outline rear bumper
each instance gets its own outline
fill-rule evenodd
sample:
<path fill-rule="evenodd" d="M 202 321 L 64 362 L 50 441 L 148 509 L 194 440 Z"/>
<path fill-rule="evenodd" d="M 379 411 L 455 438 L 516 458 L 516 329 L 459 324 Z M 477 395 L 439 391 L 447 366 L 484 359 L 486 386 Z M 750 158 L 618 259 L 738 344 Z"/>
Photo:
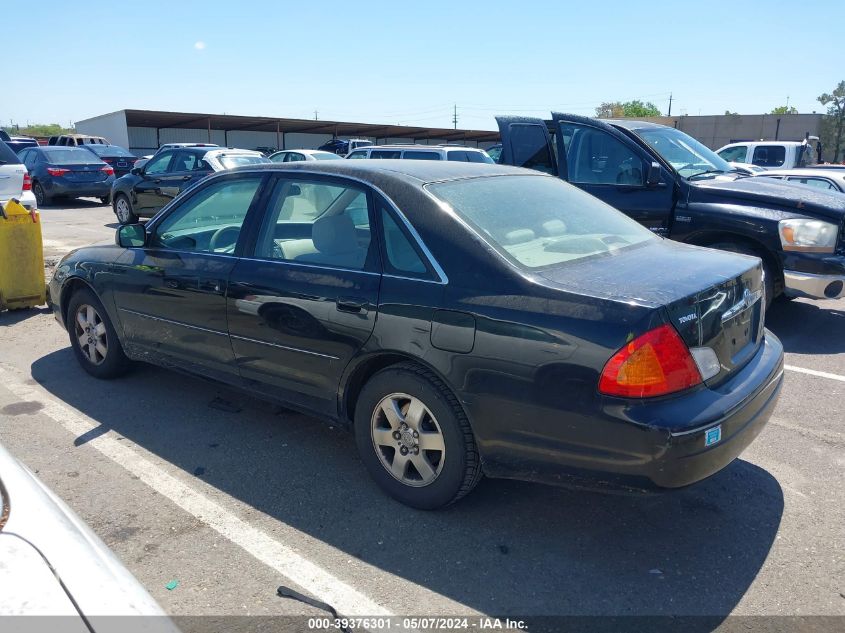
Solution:
<path fill-rule="evenodd" d="M 52 196 L 66 196 L 79 197 L 83 196 L 98 197 L 105 197 L 110 195 L 112 180 L 107 180 L 96 182 L 82 182 L 78 183 L 68 182 L 56 182 L 55 180 L 43 183 L 46 192 Z"/>
<path fill-rule="evenodd" d="M 838 275 L 824 275 L 784 270 L 784 291 L 786 295 L 793 297 L 803 297 L 817 299 L 835 299 L 845 296 L 845 272 Z"/>

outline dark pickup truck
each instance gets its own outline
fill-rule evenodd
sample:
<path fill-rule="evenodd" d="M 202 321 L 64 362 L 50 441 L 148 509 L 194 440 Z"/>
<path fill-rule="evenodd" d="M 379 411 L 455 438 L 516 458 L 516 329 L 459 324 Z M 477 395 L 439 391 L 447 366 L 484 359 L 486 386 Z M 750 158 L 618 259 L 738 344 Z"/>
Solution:
<path fill-rule="evenodd" d="M 757 256 L 763 260 L 767 301 L 777 297 L 837 298 L 845 296 L 845 196 L 767 179 L 745 178 L 711 150 L 677 129 L 648 122 L 625 120 L 602 120 L 553 112 L 551 121 L 534 118 L 503 116 L 497 118 L 503 144 L 499 163 L 527 167 L 557 175 L 627 214 L 656 233 L 678 241 Z"/>

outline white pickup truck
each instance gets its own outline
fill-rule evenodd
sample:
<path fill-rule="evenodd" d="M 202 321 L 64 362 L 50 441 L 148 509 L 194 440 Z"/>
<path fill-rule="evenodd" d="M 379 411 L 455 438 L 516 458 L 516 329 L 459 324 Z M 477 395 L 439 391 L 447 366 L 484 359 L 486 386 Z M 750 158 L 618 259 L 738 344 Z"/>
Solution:
<path fill-rule="evenodd" d="M 739 142 L 727 144 L 716 151 L 719 156 L 729 162 L 748 164 L 753 165 L 766 169 L 785 169 L 814 166 L 818 161 L 818 137 L 812 136 L 803 141 L 769 141 Z"/>

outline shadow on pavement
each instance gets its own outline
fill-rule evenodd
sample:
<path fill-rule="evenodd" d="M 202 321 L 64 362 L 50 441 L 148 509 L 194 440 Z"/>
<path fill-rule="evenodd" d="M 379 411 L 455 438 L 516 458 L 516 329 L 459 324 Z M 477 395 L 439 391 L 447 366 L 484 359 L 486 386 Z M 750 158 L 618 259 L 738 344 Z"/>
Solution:
<path fill-rule="evenodd" d="M 829 306 L 838 305 L 827 301 L 811 302 L 810 301 L 775 301 L 766 315 L 766 326 L 780 338 L 786 352 L 805 354 L 821 353 L 833 354 L 845 351 L 845 311 Z"/>
<path fill-rule="evenodd" d="M 0 312 L 0 327 L 13 325 L 39 315 L 51 313 L 51 309 L 46 306 L 39 306 L 39 307 L 11 310 Z"/>
<path fill-rule="evenodd" d="M 103 204 L 98 198 L 75 198 L 60 197 L 51 199 L 47 204 L 42 204 L 39 208 L 54 210 L 73 209 L 79 209 L 93 207 L 110 206 Z"/>
<path fill-rule="evenodd" d="M 67 347 L 35 361 L 31 376 L 53 394 L 103 426 L 76 440 L 80 445 L 100 432 L 112 430 L 170 463 L 267 515 L 370 565 L 417 584 L 481 612 L 496 615 L 708 615 L 706 630 L 714 628 L 740 601 L 766 559 L 776 535 L 785 505 L 780 485 L 769 473 L 741 459 L 704 483 L 671 493 L 635 497 L 599 494 L 504 480 L 484 480 L 469 497 L 441 512 L 411 510 L 385 497 L 367 477 L 350 434 L 312 419 L 176 373 L 142 365 L 124 379 L 102 383 L 82 372 Z M 222 397 L 236 404 L 228 410 L 208 406 Z M 377 597 L 382 590 L 357 583 L 358 588 Z"/>

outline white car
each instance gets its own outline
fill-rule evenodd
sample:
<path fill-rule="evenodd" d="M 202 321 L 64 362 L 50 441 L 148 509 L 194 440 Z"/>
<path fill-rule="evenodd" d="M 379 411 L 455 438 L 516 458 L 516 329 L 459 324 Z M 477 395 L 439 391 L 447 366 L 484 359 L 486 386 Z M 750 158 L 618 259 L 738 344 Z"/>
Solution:
<path fill-rule="evenodd" d="M 408 145 L 377 145 L 358 149 L 349 153 L 345 158 L 350 159 L 399 159 L 422 160 L 443 160 L 461 162 L 486 163 L 491 164 L 496 162 L 482 149 L 456 145 L 424 145 L 410 144 Z"/>
<path fill-rule="evenodd" d="M 763 141 L 730 143 L 715 151 L 721 158 L 730 163 L 741 163 L 756 166 L 765 169 L 785 169 L 801 167 L 810 167 L 816 164 L 817 160 L 818 148 L 813 146 L 811 142 L 818 142 L 818 137 L 811 136 L 807 141 Z"/>
<path fill-rule="evenodd" d="M 329 152 L 320 150 L 304 149 L 296 149 L 294 150 L 282 150 L 274 153 L 269 156 L 270 161 L 278 163 L 287 162 L 311 161 L 343 159 L 343 156 Z"/>
<path fill-rule="evenodd" d="M 779 179 L 825 191 L 845 192 L 845 169 L 817 168 L 803 168 L 799 169 L 769 170 L 754 176 Z"/>
<path fill-rule="evenodd" d="M 0 205 L 4 205 L 9 200 L 13 198 L 18 200 L 26 209 L 33 210 L 37 209 L 37 201 L 31 189 L 32 183 L 29 173 L 15 152 L 4 142 L 0 140 Z"/>
<path fill-rule="evenodd" d="M 116 630 L 117 624 L 109 616 L 158 616 L 135 621 L 145 625 L 144 631 L 179 633 L 157 603 L 100 539 L 64 503 L 0 445 L 0 616 L 65 616 L 45 627 L 80 632 Z M 124 630 L 141 630 L 130 620 L 122 620 L 120 628 Z"/>

